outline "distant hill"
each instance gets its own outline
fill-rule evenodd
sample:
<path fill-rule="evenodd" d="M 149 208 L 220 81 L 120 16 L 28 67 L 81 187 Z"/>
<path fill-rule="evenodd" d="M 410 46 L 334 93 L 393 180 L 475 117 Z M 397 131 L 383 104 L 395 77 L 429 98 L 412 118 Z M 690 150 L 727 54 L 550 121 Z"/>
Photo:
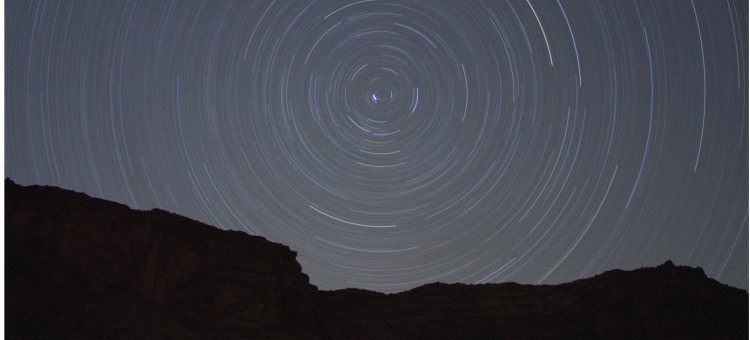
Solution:
<path fill-rule="evenodd" d="M 288 247 L 237 231 L 226 231 L 161 210 L 137 211 L 120 204 L 53 187 L 21 186 L 5 179 L 5 334 L 8 339 L 243 339 L 254 338 L 281 339 L 596 339 L 748 339 L 748 293 L 707 278 L 703 270 L 666 263 L 657 267 L 627 271 L 613 270 L 591 278 L 558 285 L 522 285 L 513 283 L 474 285 L 433 283 L 394 295 L 355 289 L 320 291 L 311 284 Z"/>

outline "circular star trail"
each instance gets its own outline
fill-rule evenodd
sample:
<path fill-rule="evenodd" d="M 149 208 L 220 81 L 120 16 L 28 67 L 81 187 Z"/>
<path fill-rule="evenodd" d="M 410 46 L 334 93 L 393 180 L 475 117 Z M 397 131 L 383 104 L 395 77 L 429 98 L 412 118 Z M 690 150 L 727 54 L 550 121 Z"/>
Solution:
<path fill-rule="evenodd" d="M 7 1 L 6 6 L 5 175 L 22 184 L 51 184 L 124 203 L 138 209 L 162 208 L 226 229 L 242 230 L 291 246 L 312 283 L 323 289 L 353 287 L 393 293 L 434 281 L 476 283 L 512 281 L 549 284 L 574 280 L 614 268 L 630 269 L 666 261 L 703 267 L 709 276 L 736 287 L 748 288 L 748 241 L 747 4 L 741 1 L 151 1 Z"/>

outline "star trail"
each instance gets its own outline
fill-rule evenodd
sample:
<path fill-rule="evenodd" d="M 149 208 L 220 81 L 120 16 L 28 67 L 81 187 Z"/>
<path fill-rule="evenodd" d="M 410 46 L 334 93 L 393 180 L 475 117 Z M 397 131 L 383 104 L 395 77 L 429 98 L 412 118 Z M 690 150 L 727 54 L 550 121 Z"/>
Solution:
<path fill-rule="evenodd" d="M 5 174 L 17 183 L 55 185 L 144 209 L 161 208 L 225 229 L 241 230 L 290 246 L 313 283 L 322 289 L 354 287 L 392 293 L 434 281 L 473 283 L 507 282 L 553 284 L 591 276 L 612 268 L 631 269 L 667 261 L 704 268 L 708 276 L 735 287 L 748 289 L 748 10 L 746 1 L 574 1 L 570 0 L 398 1 L 34 1 L 8 0 L 5 5 Z"/>

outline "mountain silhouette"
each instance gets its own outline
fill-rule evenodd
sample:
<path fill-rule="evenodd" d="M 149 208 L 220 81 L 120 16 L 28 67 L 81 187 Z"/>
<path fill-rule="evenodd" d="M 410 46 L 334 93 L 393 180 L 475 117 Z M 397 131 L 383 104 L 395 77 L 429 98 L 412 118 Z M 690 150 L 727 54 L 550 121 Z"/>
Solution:
<path fill-rule="evenodd" d="M 238 231 L 226 231 L 158 209 L 147 211 L 132 210 L 127 206 L 55 187 L 21 186 L 5 179 L 5 336 L 9 339 L 460 339 L 748 339 L 748 292 L 708 279 L 702 269 L 675 265 L 669 261 L 657 267 L 630 271 L 614 270 L 589 278 L 557 285 L 524 285 L 513 283 L 473 285 L 433 283 L 394 295 L 355 289 L 321 291 L 309 283 L 293 251 L 286 246 Z"/>

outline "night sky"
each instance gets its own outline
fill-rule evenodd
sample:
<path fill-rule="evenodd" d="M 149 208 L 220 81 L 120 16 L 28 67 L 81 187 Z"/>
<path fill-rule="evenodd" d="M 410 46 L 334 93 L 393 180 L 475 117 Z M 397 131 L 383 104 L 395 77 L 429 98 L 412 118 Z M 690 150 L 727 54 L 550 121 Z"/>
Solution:
<path fill-rule="evenodd" d="M 679 265 L 701 266 L 708 276 L 735 287 L 748 288 L 748 12 L 746 0 L 656 1 L 511 0 L 459 1 L 44 1 L 10 0 L 5 2 L 5 175 L 20 184 L 56 185 L 143 209 L 161 208 L 225 229 L 243 230 L 290 246 L 313 283 L 322 289 L 354 287 L 393 293 L 434 281 L 471 283 L 506 282 L 553 284 L 591 276 L 609 269 L 629 269 L 660 264 L 669 258 Z"/>

